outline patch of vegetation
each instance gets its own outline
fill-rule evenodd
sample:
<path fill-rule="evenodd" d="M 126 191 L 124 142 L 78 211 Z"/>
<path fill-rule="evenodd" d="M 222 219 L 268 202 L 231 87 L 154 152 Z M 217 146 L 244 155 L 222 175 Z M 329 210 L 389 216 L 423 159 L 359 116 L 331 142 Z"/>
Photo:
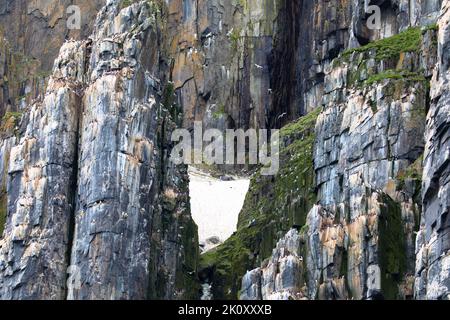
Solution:
<path fill-rule="evenodd" d="M 414 180 L 422 181 L 423 167 L 423 155 L 421 155 L 413 164 L 404 171 L 399 174 L 397 178 L 400 182 L 407 180 L 407 179 Z"/>
<path fill-rule="evenodd" d="M 407 267 L 406 246 L 406 239 L 402 220 L 400 204 L 396 202 L 386 195 L 383 195 L 382 200 L 385 205 L 381 207 L 381 213 L 378 224 L 379 240 L 380 245 L 379 250 L 379 259 L 381 271 L 381 285 L 384 298 L 390 300 L 397 300 L 399 297 L 399 286 L 402 282 Z"/>
<path fill-rule="evenodd" d="M 229 37 L 229 38 L 231 42 L 231 47 L 233 52 L 236 52 L 238 49 L 239 45 L 239 41 L 241 38 L 241 31 L 239 28 L 235 28 L 230 32 Z"/>
<path fill-rule="evenodd" d="M 182 120 L 182 111 L 176 100 L 176 96 L 175 89 L 173 83 L 167 83 L 163 91 L 161 103 L 169 113 L 175 123 L 179 124 Z"/>
<path fill-rule="evenodd" d="M 401 33 L 388 38 L 372 42 L 364 46 L 344 51 L 339 58 L 333 60 L 332 65 L 335 69 L 344 63 L 349 65 L 347 77 L 347 82 L 348 86 L 361 87 L 369 86 L 385 80 L 399 80 L 419 82 L 420 81 L 428 82 L 424 75 L 424 70 L 418 70 L 413 72 L 404 68 L 403 63 L 406 53 L 418 53 L 422 47 L 423 37 L 426 32 L 430 30 L 435 30 L 436 25 L 431 25 L 425 28 L 410 28 Z M 373 58 L 377 62 L 374 66 L 371 62 Z M 383 60 L 384 67 L 380 67 Z M 358 53 L 361 55 L 353 55 Z M 352 61 L 349 60 L 352 56 Z"/>
<path fill-rule="evenodd" d="M 21 115 L 22 117 L 22 112 L 6 112 L 2 119 L 2 121 L 9 121 L 7 120 L 13 118 L 16 119 L 20 119 Z"/>
<path fill-rule="evenodd" d="M 364 83 L 369 86 L 387 79 L 391 79 L 400 80 L 400 79 L 405 80 L 418 82 L 419 81 L 427 81 L 427 79 L 422 75 L 416 72 L 412 72 L 401 70 L 400 71 L 391 69 L 386 71 L 375 74 L 370 76 Z"/>
<path fill-rule="evenodd" d="M 374 114 L 378 111 L 377 101 L 371 100 L 369 100 L 369 102 L 371 109 Z"/>
<path fill-rule="evenodd" d="M 314 188 L 313 147 L 315 136 L 315 125 L 321 109 L 318 109 L 281 129 L 280 170 L 276 176 L 262 176 L 258 171 L 252 178 L 249 191 L 239 218 L 237 232 L 223 244 L 215 249 L 201 256 L 200 270 L 211 269 L 213 276 L 213 294 L 216 299 L 237 299 L 241 287 L 241 281 L 246 271 L 255 268 L 270 256 L 278 240 L 289 230 L 294 227 L 307 231 L 305 224 L 307 214 L 316 201 L 316 196 Z"/>
<path fill-rule="evenodd" d="M 119 5 L 119 9 L 121 10 L 130 6 L 135 3 L 140 2 L 140 0 L 121 0 L 120 4 Z"/>
<path fill-rule="evenodd" d="M 374 50 L 376 60 L 378 61 L 390 59 L 397 59 L 400 57 L 400 53 L 411 52 L 419 52 L 422 40 L 422 31 L 420 27 L 415 27 L 413 28 L 409 28 L 403 32 L 391 37 L 372 42 L 362 47 L 347 50 L 342 54 L 344 57 L 352 55 L 354 53 L 362 53 Z"/>
<path fill-rule="evenodd" d="M 2 236 L 6 222 L 7 212 L 7 197 L 6 190 L 0 190 L 0 237 L 2 237 Z"/>
<path fill-rule="evenodd" d="M 422 34 L 424 34 L 428 31 L 438 31 L 439 29 L 439 25 L 437 23 L 433 23 L 435 24 L 431 24 L 426 26 L 422 29 Z"/>
<path fill-rule="evenodd" d="M 121 10 L 130 6 L 134 4 L 135 3 L 141 2 L 143 0 L 121 0 L 120 4 L 119 5 L 119 10 Z M 161 0 L 146 0 L 147 4 L 148 4 L 153 8 L 156 4 L 156 8 L 153 9 L 160 9 L 163 4 L 163 1 Z M 153 13 L 153 10 L 152 11 Z"/>
<path fill-rule="evenodd" d="M 307 235 L 307 234 L 309 231 L 309 225 L 305 224 L 301 227 L 299 234 L 302 235 Z"/>
<path fill-rule="evenodd" d="M 175 100 L 175 91 L 174 84 L 172 83 L 167 83 L 167 84 L 164 89 L 163 93 L 163 97 L 162 102 L 165 107 L 168 108 L 174 104 Z"/>
<path fill-rule="evenodd" d="M 416 203 L 421 203 L 422 201 L 421 196 L 422 192 L 423 158 L 422 154 L 415 162 L 404 171 L 400 171 L 396 179 L 397 181 L 397 190 L 405 190 L 407 182 L 413 183 L 415 187 L 413 198 Z"/>

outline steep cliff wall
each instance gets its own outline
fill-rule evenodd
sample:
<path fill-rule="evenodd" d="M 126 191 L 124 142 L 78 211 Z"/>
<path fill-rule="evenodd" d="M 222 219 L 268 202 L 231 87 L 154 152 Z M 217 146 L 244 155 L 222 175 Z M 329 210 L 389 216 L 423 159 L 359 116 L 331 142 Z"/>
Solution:
<path fill-rule="evenodd" d="M 243 280 L 244 299 L 264 298 L 264 283 L 271 287 L 265 297 L 292 298 L 346 299 L 379 298 L 397 299 L 414 297 L 415 235 L 418 230 L 422 203 L 420 195 L 426 114 L 430 106 L 429 83 L 436 60 L 436 26 L 421 28 L 407 28 L 398 35 L 382 40 L 371 41 L 367 46 L 347 50 L 325 67 L 322 104 L 324 108 L 316 124 L 316 140 L 314 150 L 314 162 L 318 203 L 310 212 L 300 235 L 301 239 L 299 247 L 295 253 L 303 258 L 302 265 L 288 265 L 278 262 L 279 274 L 271 272 L 271 265 L 251 271 Z M 297 277 L 299 270 L 304 272 L 300 282 L 289 281 L 283 286 L 283 279 Z M 445 275 L 439 279 L 441 291 L 446 292 L 443 278 L 448 279 Z M 273 253 L 272 260 L 283 254 L 278 247 Z M 446 241 L 445 221 L 440 241 Z M 442 209 L 444 218 L 446 210 Z"/>
<path fill-rule="evenodd" d="M 95 0 L 91 1 L 77 0 L 73 1 L 69 0 L 32 1 L 28 0 L 5 0 L 0 3 L 0 41 L 2 48 L 0 55 L 0 73 L 2 80 L 0 84 L 0 118 L 7 111 L 17 111 L 40 95 L 45 93 L 45 83 L 51 73 L 53 64 L 64 41 L 69 38 L 78 39 L 86 38 L 91 33 L 96 14 L 106 1 L 102 0 Z M 76 5 L 80 10 L 80 29 L 69 30 L 67 25 L 67 21 L 71 14 L 67 9 L 72 5 Z"/>
<path fill-rule="evenodd" d="M 450 186 L 449 182 L 450 164 L 449 116 L 450 108 L 449 84 L 450 78 L 449 64 L 450 28 L 450 2 L 444 1 L 438 22 L 438 61 L 431 84 L 431 106 L 427 117 L 426 140 L 423 176 L 423 209 L 421 227 L 417 237 L 416 294 L 417 299 L 449 299 L 450 277 L 450 220 L 449 216 L 450 204 Z"/>
<path fill-rule="evenodd" d="M 178 93 L 179 100 L 185 114 L 185 126 L 191 126 L 193 121 L 203 121 L 206 127 L 231 128 L 264 127 L 268 124 L 267 114 L 271 100 L 269 61 L 272 48 L 272 39 L 279 0 L 261 1 L 249 0 L 239 1 L 219 1 L 215 0 L 183 1 L 169 1 L 169 33 L 174 36 L 171 42 L 170 51 L 173 57 L 171 78 Z"/>
<path fill-rule="evenodd" d="M 314 157 L 319 203 L 328 210 L 311 219 L 332 219 L 338 226 L 339 240 L 321 238 L 326 254 L 312 253 L 308 261 L 316 265 L 316 272 L 309 264 L 310 287 L 322 278 L 326 285 L 329 278 L 340 277 L 338 264 L 333 262 L 341 253 L 348 259 L 346 276 L 351 296 L 360 299 L 381 293 L 387 298 L 397 298 L 397 290 L 387 292 L 397 286 L 403 277 L 413 275 L 414 247 L 414 235 L 421 203 L 413 198 L 416 192 L 414 183 L 401 184 L 401 177 L 423 152 L 424 144 L 423 138 L 429 85 L 426 72 L 422 74 L 413 70 L 430 70 L 434 64 L 434 57 L 422 57 L 414 52 L 433 53 L 434 31 L 423 32 L 419 29 L 408 29 L 399 35 L 344 54 L 350 62 L 339 67 L 339 60 L 335 60 L 335 66 L 325 81 L 324 112 L 320 115 L 316 128 L 318 137 Z M 317 222 L 317 230 L 309 229 L 310 237 L 332 231 L 336 226 L 328 226 L 328 222 Z M 375 270 L 382 281 L 371 288 L 368 270 Z M 395 219 L 403 219 L 398 230 L 395 226 Z M 401 237 L 400 241 L 389 238 L 394 235 Z M 396 265 L 390 266 L 389 260 L 397 260 Z M 402 49 L 396 52 L 394 42 Z M 411 296 L 409 289 L 405 296 Z M 327 247 L 330 240 L 331 248 Z"/>
<path fill-rule="evenodd" d="M 45 96 L 28 107 L 21 120 L 26 127 L 17 146 L 12 148 L 9 163 L 7 191 L 8 197 L 8 213 L 6 227 L 1 243 L 0 284 L 2 299 L 128 299 L 193 297 L 197 294 L 194 279 L 198 250 L 196 226 L 191 220 L 187 195 L 187 168 L 176 168 L 167 160 L 171 150 L 170 133 L 177 127 L 175 107 L 171 104 L 163 105 L 162 96 L 166 81 L 163 33 L 163 10 L 158 3 L 143 1 L 124 8 L 120 1 L 110 1 L 98 14 L 93 34 L 89 40 L 65 42 L 56 60 Z M 67 272 L 72 275 L 66 287 Z"/>
<path fill-rule="evenodd" d="M 145 1 L 130 0 L 60 1 L 7 0 L 0 3 L 0 222 L 5 228 L 0 245 L 0 297 L 4 299 L 50 298 L 55 299 L 93 299 L 198 298 L 196 278 L 198 259 L 197 229 L 190 216 L 186 167 L 176 167 L 167 159 L 173 146 L 169 136 L 176 127 L 191 128 L 194 120 L 212 128 L 282 128 L 281 169 L 278 175 L 267 178 L 256 173 L 239 220 L 238 231 L 224 244 L 201 258 L 200 279 L 211 281 L 214 298 L 277 299 L 371 299 L 448 298 L 448 82 L 448 0 L 318 1 L 295 0 L 239 1 L 193 0 Z M 68 30 L 65 22 L 68 4 L 78 4 L 82 11 L 82 30 Z M 380 28 L 368 28 L 367 6 L 375 4 L 381 8 Z"/>
<path fill-rule="evenodd" d="M 320 106 L 324 87 L 325 69 L 338 54 L 348 48 L 358 47 L 367 43 L 391 36 L 412 26 L 431 24 L 440 8 L 441 0 L 331 1 L 276 0 L 264 1 L 251 0 L 222 2 L 214 0 L 188 1 L 173 0 L 169 2 L 169 32 L 173 37 L 170 51 L 173 57 L 172 80 L 185 114 L 185 126 L 191 125 L 193 121 L 202 121 L 204 125 L 216 128 L 279 127 Z M 382 11 L 380 28 L 373 30 L 366 27 L 370 14 L 365 9 L 372 4 L 380 5 Z"/>
<path fill-rule="evenodd" d="M 6 187 L 7 165 L 11 149 L 16 143 L 16 138 L 23 129 L 26 121 L 23 122 L 22 129 L 18 127 L 19 121 L 28 105 L 32 103 L 34 99 L 42 99 L 53 67 L 54 62 L 64 41 L 68 38 L 82 39 L 87 37 L 91 32 L 96 13 L 104 5 L 105 0 L 83 1 L 53 1 L 4 0 L 0 4 L 0 119 L 1 123 L 0 134 L 0 147 L 2 151 L 0 155 L 0 221 L 4 221 L 6 213 Z M 71 4 L 80 7 L 81 28 L 77 30 L 68 30 L 67 21 L 70 15 L 67 9 Z M 1 231 L 5 224 L 1 223 Z"/>

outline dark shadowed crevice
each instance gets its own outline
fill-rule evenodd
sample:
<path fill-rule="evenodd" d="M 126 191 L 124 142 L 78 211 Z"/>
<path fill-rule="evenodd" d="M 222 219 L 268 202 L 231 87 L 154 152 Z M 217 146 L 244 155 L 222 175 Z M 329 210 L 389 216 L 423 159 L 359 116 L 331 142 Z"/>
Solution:
<path fill-rule="evenodd" d="M 72 163 L 72 174 L 68 197 L 71 208 L 71 212 L 69 213 L 68 234 L 67 257 L 67 268 L 68 272 L 67 275 L 66 284 L 71 276 L 68 271 L 75 272 L 75 270 L 69 270 L 71 263 L 72 250 L 73 246 L 76 223 L 77 201 L 78 179 L 79 160 L 80 140 L 80 125 L 82 120 L 82 116 L 78 116 L 77 126 L 76 130 L 75 153 L 74 151 L 75 157 Z M 80 109 L 79 115 L 83 114 L 81 111 L 82 107 L 82 97 L 78 96 L 76 105 L 78 105 Z M 65 291 L 66 289 L 65 296 L 67 300 L 68 294 L 68 289 L 66 285 Z"/>

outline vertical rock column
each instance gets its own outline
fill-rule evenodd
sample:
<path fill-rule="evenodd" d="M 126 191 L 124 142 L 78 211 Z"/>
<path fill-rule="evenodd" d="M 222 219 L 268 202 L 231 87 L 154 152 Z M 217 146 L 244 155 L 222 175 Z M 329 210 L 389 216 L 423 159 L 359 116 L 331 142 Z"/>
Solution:
<path fill-rule="evenodd" d="M 165 80 L 164 57 L 161 8 L 156 2 L 141 1 L 122 9 L 117 1 L 109 4 L 100 12 L 92 38 L 92 51 L 89 66 L 90 80 L 84 93 L 83 106 L 83 118 L 80 129 L 80 141 L 78 183 L 74 238 L 71 259 L 71 271 L 79 275 L 80 283 L 69 286 L 68 299 L 121 299 L 178 298 L 191 288 L 185 283 L 189 277 L 186 273 L 195 274 L 197 254 L 196 228 L 191 219 L 186 197 L 187 193 L 186 170 L 169 165 L 169 157 L 172 146 L 169 141 L 171 133 L 177 126 L 172 120 L 178 117 L 176 107 L 163 105 L 161 97 Z M 174 100 L 169 95 L 166 100 Z"/>
<path fill-rule="evenodd" d="M 73 210 L 73 200 L 76 171 L 78 125 L 81 101 L 77 93 L 83 80 L 85 52 L 85 43 L 68 42 L 62 47 L 59 58 L 55 62 L 54 72 L 49 82 L 45 100 L 30 106 L 26 116 L 27 127 L 18 145 L 11 150 L 9 166 L 9 181 L 7 189 L 8 199 L 8 215 L 4 237 L 0 242 L 0 299 L 64 299 L 68 257 L 70 221 Z"/>
<path fill-rule="evenodd" d="M 417 237 L 416 289 L 416 299 L 450 299 L 450 198 L 450 94 L 449 90 L 450 82 L 450 1 L 444 1 L 438 23 L 439 29 L 439 47 L 438 51 L 439 59 L 431 85 L 431 93 L 432 103 L 427 119 L 426 146 L 424 160 L 423 187 L 423 212 L 420 232 Z"/>

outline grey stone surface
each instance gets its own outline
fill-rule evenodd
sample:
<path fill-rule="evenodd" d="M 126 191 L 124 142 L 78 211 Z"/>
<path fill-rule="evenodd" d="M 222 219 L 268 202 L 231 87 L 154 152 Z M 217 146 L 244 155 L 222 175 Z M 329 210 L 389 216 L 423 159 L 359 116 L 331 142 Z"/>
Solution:
<path fill-rule="evenodd" d="M 54 76 L 50 80 L 44 100 L 30 106 L 25 134 L 21 138 L 19 144 L 10 150 L 8 193 L 8 216 L 3 238 L 0 241 L 0 298 L 5 299 L 63 299 L 65 294 L 66 271 L 68 262 L 69 231 L 74 198 L 73 186 L 76 182 L 76 157 L 78 141 L 77 131 L 80 112 L 80 98 L 77 93 L 83 71 L 86 46 L 73 42 L 69 42 L 64 45 L 55 64 Z"/>
<path fill-rule="evenodd" d="M 189 128 L 194 120 L 202 121 L 206 127 L 227 128 L 278 127 L 318 107 L 324 107 L 317 123 L 314 153 L 318 200 L 301 232 L 291 231 L 279 243 L 271 258 L 244 277 L 242 299 L 368 299 L 380 297 L 396 298 L 446 299 L 449 291 L 449 104 L 449 4 L 447 0 L 335 1 L 265 1 L 169 0 L 162 9 L 141 0 L 124 9 L 122 1 L 55 1 L 7 0 L 0 3 L 0 119 L 7 112 L 22 112 L 14 122 L 2 123 L 0 138 L 0 210 L 8 211 L 5 231 L 0 242 L 0 299 L 129 299 L 197 297 L 195 278 L 198 250 L 195 226 L 190 218 L 186 167 L 175 167 L 167 160 L 172 146 L 168 136 L 180 123 Z M 424 31 L 421 49 L 401 55 L 397 61 L 379 61 L 372 52 L 354 53 L 345 59 L 337 59 L 341 52 L 399 33 L 409 27 L 432 24 L 439 18 L 438 54 L 436 58 L 435 30 Z M 70 3 L 79 4 L 84 11 L 82 32 L 69 32 L 65 26 L 65 8 Z M 382 4 L 382 30 L 371 30 L 366 27 L 365 5 Z M 418 75 L 409 79 L 387 79 L 369 84 L 363 82 L 388 69 L 405 69 Z M 412 169 L 422 170 L 421 156 L 424 152 L 422 199 L 418 199 L 417 178 L 404 177 Z M 401 263 L 387 263 L 386 255 L 392 253 Z M 414 242 L 422 206 L 422 218 L 416 246 Z M 175 100 L 184 113 L 182 117 L 173 103 L 163 100 Z M 430 100 L 426 82 L 432 76 Z M 73 283 L 66 285 L 68 269 Z M 78 39 L 63 43 L 66 37 Z M 404 249 L 391 243 L 404 243 Z"/>
<path fill-rule="evenodd" d="M 98 14 L 93 33 L 89 40 L 65 42 L 56 61 L 44 99 L 30 106 L 26 114 L 26 130 L 18 145 L 12 148 L 9 162 L 8 201 L 8 217 L 4 237 L 0 243 L 0 294 L 2 299 L 118 299 L 175 298 L 189 297 L 187 291 L 195 291 L 195 282 L 187 283 L 188 279 L 194 279 L 198 249 L 195 224 L 191 221 L 187 192 L 187 169 L 175 167 L 168 159 L 172 145 L 169 135 L 176 127 L 172 105 L 163 105 L 161 97 L 165 79 L 163 55 L 160 8 L 143 1 L 121 10 L 119 1 L 110 1 Z M 66 287 L 67 272 L 72 275 Z"/>
<path fill-rule="evenodd" d="M 297 230 L 293 229 L 286 234 L 284 238 L 280 240 L 274 250 L 271 258 L 260 268 L 248 272 L 244 277 L 242 283 L 241 300 L 298 300 L 305 297 L 305 292 L 303 292 L 305 284 L 305 269 L 302 256 L 299 251 L 301 238 Z"/>
<path fill-rule="evenodd" d="M 431 77 L 433 69 L 437 62 L 434 30 L 423 33 L 422 45 L 418 53 L 407 53 L 395 61 L 379 60 L 369 51 L 338 58 L 326 63 L 323 55 L 319 64 L 324 78 L 318 103 L 324 107 L 316 125 L 316 142 L 314 150 L 314 162 L 318 195 L 318 205 L 311 210 L 306 223 L 307 233 L 305 243 L 301 244 L 299 250 L 304 250 L 307 276 L 307 297 L 311 299 L 375 299 L 381 296 L 390 299 L 409 299 L 414 296 L 415 252 L 415 233 L 419 224 L 422 205 L 427 206 L 427 197 L 425 193 L 423 203 L 418 195 L 417 178 L 404 177 L 414 166 L 421 173 L 421 154 L 426 150 L 425 159 L 430 151 L 426 149 L 424 138 L 426 125 L 430 128 L 430 114 L 427 123 L 428 87 L 425 78 Z M 353 14 L 348 41 L 339 45 L 346 47 L 357 47 L 365 41 L 372 41 L 394 35 L 412 25 L 428 24 L 436 19 L 440 1 L 396 1 L 397 9 L 383 15 L 383 28 L 377 35 L 361 28 L 362 17 Z M 445 265 L 445 248 L 434 249 L 439 255 L 444 254 L 437 264 L 427 269 L 427 257 L 422 258 L 420 271 L 434 275 L 434 287 L 438 286 L 444 295 L 448 277 Z M 422 71 L 424 78 L 405 80 L 386 79 L 368 84 L 366 80 L 391 68 Z M 428 210 L 433 217 L 425 215 L 423 224 L 437 227 L 440 241 L 428 243 L 432 248 L 434 243 L 444 243 L 448 233 L 436 226 L 436 221 L 445 221 L 447 211 L 445 204 L 436 216 L 437 207 Z M 444 114 L 439 126 L 440 138 L 445 140 L 448 129 L 445 125 L 447 118 Z M 251 277 L 246 276 L 242 289 L 252 288 Z M 363 10 L 363 3 L 354 0 L 353 11 Z M 445 195 L 446 173 L 444 169 L 440 185 Z M 429 160 L 431 170 L 441 173 L 433 160 Z M 426 291 L 426 275 L 417 281 Z M 428 177 L 425 182 L 434 176 L 425 167 L 424 174 Z M 441 151 L 442 164 L 446 165 L 446 153 Z M 442 144 L 432 141 L 432 145 L 440 148 Z M 426 135 L 436 134 L 431 127 Z M 248 294 L 253 299 L 257 299 L 256 295 Z M 401 281 L 391 281 L 398 276 Z M 398 261 L 394 265 L 387 261 Z M 428 298 L 438 298 L 429 294 Z"/>
<path fill-rule="evenodd" d="M 2 117 L 5 111 L 17 111 L 45 93 L 45 87 L 52 70 L 54 61 L 57 57 L 60 49 L 65 40 L 70 39 L 82 40 L 91 34 L 97 11 L 107 2 L 105 0 L 5 0 L 0 3 L 0 41 L 1 47 L 0 52 L 0 84 L 2 88 L 0 92 L 0 117 Z M 68 29 L 67 22 L 72 13 L 67 11 L 70 5 L 76 5 L 80 10 L 80 29 Z"/>
<path fill-rule="evenodd" d="M 439 29 L 438 38 L 438 63 L 434 71 L 433 79 L 431 83 L 431 107 L 427 117 L 426 142 L 424 161 L 423 182 L 423 210 L 421 226 L 417 239 L 416 285 L 415 287 L 416 299 L 450 299 L 450 220 L 449 216 L 450 206 L 450 142 L 449 138 L 450 122 L 450 95 L 449 91 L 450 77 L 449 49 L 450 43 L 450 2 L 444 1 L 438 22 Z"/>

